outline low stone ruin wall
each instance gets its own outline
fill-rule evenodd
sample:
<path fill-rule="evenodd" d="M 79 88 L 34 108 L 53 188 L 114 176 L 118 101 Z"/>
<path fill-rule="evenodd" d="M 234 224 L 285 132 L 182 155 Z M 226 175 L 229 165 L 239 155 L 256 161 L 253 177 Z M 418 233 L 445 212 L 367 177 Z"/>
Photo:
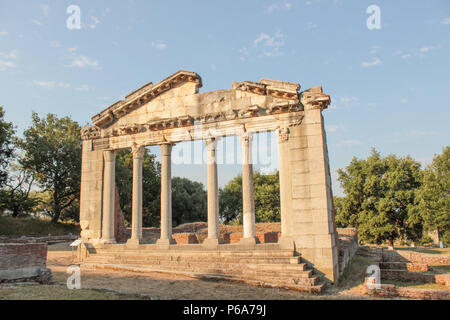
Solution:
<path fill-rule="evenodd" d="M 417 252 L 405 250 L 398 250 L 388 251 L 384 250 L 383 255 L 383 259 L 388 262 L 393 261 L 397 261 L 408 262 L 417 264 L 438 265 L 450 265 L 450 255 L 448 254 L 442 255 L 444 254 L 428 254 Z"/>
<path fill-rule="evenodd" d="M 65 242 L 73 241 L 79 238 L 79 235 L 75 235 L 69 234 L 70 235 L 54 236 L 23 236 L 19 237 L 15 236 L 4 236 L 0 237 L 0 243 L 44 243 L 51 244 Z"/>
<path fill-rule="evenodd" d="M 450 290 L 441 290 L 423 289 L 403 288 L 397 287 L 391 284 L 381 284 L 379 288 L 374 288 L 370 289 L 365 286 L 365 294 L 376 297 L 391 298 L 401 297 L 411 299 L 419 299 L 442 300 L 450 300 Z"/>
<path fill-rule="evenodd" d="M 0 282 L 34 281 L 44 283 L 51 281 L 51 271 L 46 268 L 47 250 L 47 243 L 30 243 L 26 244 L 16 243 L 0 243 Z"/>
<path fill-rule="evenodd" d="M 355 254 L 358 249 L 358 241 L 357 232 L 355 228 L 337 228 L 339 239 L 339 254 L 338 258 L 339 266 L 339 274 L 342 275 L 345 269 Z"/>

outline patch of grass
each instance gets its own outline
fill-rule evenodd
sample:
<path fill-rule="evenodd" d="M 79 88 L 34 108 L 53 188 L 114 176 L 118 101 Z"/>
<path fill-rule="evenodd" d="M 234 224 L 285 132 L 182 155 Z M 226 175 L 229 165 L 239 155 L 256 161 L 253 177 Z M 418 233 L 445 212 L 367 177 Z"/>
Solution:
<path fill-rule="evenodd" d="M 15 218 L 8 216 L 0 216 L 0 236 L 46 236 L 50 234 L 53 235 L 66 235 L 70 233 L 75 234 L 79 234 L 80 228 L 78 224 L 68 223 L 53 223 L 49 220 L 29 217 L 25 218 Z"/>
<path fill-rule="evenodd" d="M 367 275 L 366 273 L 367 267 L 371 265 L 375 262 L 373 257 L 367 255 L 362 249 L 358 249 L 354 256 L 345 269 L 340 279 L 338 287 L 341 288 L 349 288 L 357 286 L 363 284 L 364 280 Z"/>
<path fill-rule="evenodd" d="M 142 299 L 136 295 L 117 294 L 109 292 L 89 289 L 71 290 L 64 286 L 58 285 L 13 285 L 11 286 L 0 286 L 0 300 L 133 300 Z"/>
<path fill-rule="evenodd" d="M 449 274 L 450 272 L 450 265 L 433 265 L 431 266 L 434 270 L 438 270 L 445 273 Z"/>
<path fill-rule="evenodd" d="M 401 250 L 412 251 L 421 253 L 432 254 L 450 254 L 450 248 L 414 248 L 406 247 L 408 248 L 395 247 L 395 250 Z"/>
<path fill-rule="evenodd" d="M 408 282 L 403 282 L 391 280 L 383 280 L 382 283 L 385 284 L 392 284 L 396 286 L 397 287 L 411 288 L 418 289 L 423 289 L 442 290 L 447 290 L 447 288 L 443 285 L 432 283 L 428 283 Z"/>

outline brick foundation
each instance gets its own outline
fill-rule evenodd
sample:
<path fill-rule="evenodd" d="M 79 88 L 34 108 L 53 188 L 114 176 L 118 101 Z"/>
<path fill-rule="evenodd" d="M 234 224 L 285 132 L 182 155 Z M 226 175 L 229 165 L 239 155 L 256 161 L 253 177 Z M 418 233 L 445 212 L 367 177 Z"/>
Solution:
<path fill-rule="evenodd" d="M 51 271 L 46 268 L 47 248 L 47 244 L 45 243 L 30 244 L 10 243 L 6 243 L 4 244 L 0 244 L 0 282 L 27 281 L 49 282 L 51 279 Z"/>
<path fill-rule="evenodd" d="M 428 254 L 417 252 L 404 250 L 400 250 L 388 251 L 385 250 L 383 253 L 383 259 L 388 262 L 392 261 L 401 262 L 407 262 L 419 264 L 438 265 L 450 265 L 450 255 L 448 254 L 443 255 L 439 254 Z"/>
<path fill-rule="evenodd" d="M 395 286 L 391 284 L 381 284 L 378 288 L 374 288 L 370 289 L 365 286 L 365 294 L 372 296 L 378 297 L 391 298 L 401 297 L 411 299 L 418 299 L 441 300 L 450 300 L 450 290 L 441 290 L 423 289 L 401 288 Z M 366 282 L 367 284 L 367 277 Z"/>
<path fill-rule="evenodd" d="M 194 244 L 199 243 L 196 235 L 192 233 L 174 233 L 172 236 L 173 238 L 176 242 L 176 244 Z"/>

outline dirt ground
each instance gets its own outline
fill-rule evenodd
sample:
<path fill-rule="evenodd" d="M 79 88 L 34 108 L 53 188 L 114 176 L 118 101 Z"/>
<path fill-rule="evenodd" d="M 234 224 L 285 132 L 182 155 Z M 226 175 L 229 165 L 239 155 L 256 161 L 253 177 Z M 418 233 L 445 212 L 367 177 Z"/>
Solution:
<path fill-rule="evenodd" d="M 266 288 L 222 281 L 209 281 L 193 279 L 188 277 L 162 273 L 138 274 L 128 272 L 103 270 L 82 270 L 81 277 L 81 285 L 83 289 L 100 288 L 112 290 L 122 293 L 144 295 L 148 298 L 157 299 L 204 299 L 233 300 L 237 299 L 272 300 L 327 299 L 367 299 L 360 295 L 357 288 L 342 290 L 331 288 L 328 294 L 318 296 L 279 288 Z M 57 244 L 49 246 L 47 266 L 52 270 L 54 282 L 65 283 L 70 275 L 66 273 L 67 268 L 71 263 L 72 254 L 68 244 Z"/>

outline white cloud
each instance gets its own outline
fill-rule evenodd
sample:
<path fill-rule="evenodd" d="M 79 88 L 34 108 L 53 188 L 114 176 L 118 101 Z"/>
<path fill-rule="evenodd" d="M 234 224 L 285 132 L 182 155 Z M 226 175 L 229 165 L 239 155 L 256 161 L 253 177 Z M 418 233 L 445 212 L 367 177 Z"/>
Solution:
<path fill-rule="evenodd" d="M 32 20 L 31 22 L 36 25 L 41 26 L 43 26 L 43 23 L 38 20 Z"/>
<path fill-rule="evenodd" d="M 16 67 L 15 63 L 11 61 L 8 61 L 0 59 L 0 71 L 4 71 L 9 68 L 13 68 Z"/>
<path fill-rule="evenodd" d="M 77 90 L 75 91 L 84 92 L 88 92 L 92 90 L 92 88 L 91 88 L 87 85 L 83 84 L 85 85 L 82 85 L 73 89 Z"/>
<path fill-rule="evenodd" d="M 376 66 L 382 64 L 382 62 L 379 58 L 375 57 L 372 61 L 364 62 L 361 63 L 361 65 L 365 68 Z"/>
<path fill-rule="evenodd" d="M 7 36 L 9 33 L 6 31 L 0 31 L 0 36 Z"/>
<path fill-rule="evenodd" d="M 408 99 L 406 98 L 401 98 L 400 101 L 402 104 L 406 104 L 408 101 Z"/>
<path fill-rule="evenodd" d="M 278 1 L 280 2 L 276 2 L 268 6 L 265 6 L 265 9 L 267 13 L 272 13 L 276 10 L 280 9 L 288 11 L 291 10 L 292 6 L 292 4 L 291 3 L 286 1 L 282 2 Z"/>
<path fill-rule="evenodd" d="M 47 16 L 49 12 L 49 5 L 45 4 L 41 4 L 40 7 L 44 15 Z"/>
<path fill-rule="evenodd" d="M 17 59 L 17 52 L 16 50 L 12 50 L 8 53 L 0 53 L 0 71 L 4 71 L 10 68 L 15 68 L 16 66 L 15 62 L 11 60 L 13 60 Z"/>
<path fill-rule="evenodd" d="M 8 53 L 0 53 L 0 57 L 7 59 L 17 59 L 17 52 L 16 50 L 12 50 Z"/>
<path fill-rule="evenodd" d="M 422 53 L 425 53 L 431 51 L 436 50 L 439 48 L 436 46 L 425 46 L 423 47 L 422 47 L 418 50 Z"/>
<path fill-rule="evenodd" d="M 441 133 L 435 130 L 418 130 L 412 129 L 414 130 L 407 130 L 395 132 L 388 137 L 388 141 L 391 143 L 402 143 L 406 141 L 410 141 L 412 139 L 419 139 L 429 137 L 439 136 L 440 134 Z"/>
<path fill-rule="evenodd" d="M 245 47 L 243 47 L 239 49 L 239 53 L 241 54 L 239 58 L 241 59 L 239 60 L 245 60 L 246 57 L 250 56 L 250 54 L 247 48 Z"/>
<path fill-rule="evenodd" d="M 69 88 L 70 86 L 70 84 L 61 82 L 50 81 L 34 80 L 32 83 L 33 86 L 35 86 L 48 89 L 61 88 Z"/>
<path fill-rule="evenodd" d="M 310 30 L 314 30 L 318 28 L 318 25 L 312 22 L 308 22 L 307 25 L 307 29 Z"/>
<path fill-rule="evenodd" d="M 90 58 L 86 56 L 78 54 L 73 53 L 70 57 L 70 64 L 66 66 L 70 67 L 85 68 L 85 67 L 98 68 L 99 64 L 98 60 Z"/>
<path fill-rule="evenodd" d="M 158 50 L 164 50 L 167 46 L 167 44 L 162 41 L 159 40 L 155 42 L 152 42 L 152 47 L 157 49 Z"/>
<path fill-rule="evenodd" d="M 375 46 L 371 46 L 371 50 L 368 52 L 371 54 L 375 54 L 379 52 L 380 48 L 379 46 L 373 45 Z"/>
<path fill-rule="evenodd" d="M 344 107 L 346 107 L 346 108 L 355 106 L 360 105 L 359 98 L 358 98 L 354 96 L 342 96 L 344 97 L 340 97 L 339 100 L 340 104 Z"/>
<path fill-rule="evenodd" d="M 339 128 L 339 126 L 337 125 L 326 125 L 326 131 L 332 133 L 336 132 Z"/>
<path fill-rule="evenodd" d="M 411 54 L 408 53 L 406 54 L 401 55 L 402 60 L 403 59 L 406 59 L 411 57 Z"/>
<path fill-rule="evenodd" d="M 263 52 L 258 57 L 265 56 L 270 57 L 283 55 L 283 52 L 279 49 L 284 46 L 285 42 L 284 41 L 285 35 L 278 29 L 273 36 L 265 33 L 261 33 L 253 42 L 253 46 L 256 48 L 260 48 Z"/>
<path fill-rule="evenodd" d="M 346 140 L 342 140 L 338 142 L 335 146 L 340 147 L 351 147 L 355 146 L 362 145 L 365 143 L 361 141 L 356 139 L 348 139 Z"/>
<path fill-rule="evenodd" d="M 72 48 L 67 48 L 67 51 L 71 52 L 75 52 L 77 49 L 77 47 L 70 47 Z"/>
<path fill-rule="evenodd" d="M 450 23 L 450 16 L 449 18 L 445 18 L 445 19 L 440 22 L 445 25 L 449 25 Z"/>
<path fill-rule="evenodd" d="M 95 29 L 98 23 L 99 25 L 100 21 L 97 17 L 93 16 L 90 17 L 92 22 L 86 25 L 91 29 Z"/>
<path fill-rule="evenodd" d="M 59 48 L 63 46 L 56 40 L 52 40 L 51 42 L 50 40 L 50 46 L 54 48 Z"/>

